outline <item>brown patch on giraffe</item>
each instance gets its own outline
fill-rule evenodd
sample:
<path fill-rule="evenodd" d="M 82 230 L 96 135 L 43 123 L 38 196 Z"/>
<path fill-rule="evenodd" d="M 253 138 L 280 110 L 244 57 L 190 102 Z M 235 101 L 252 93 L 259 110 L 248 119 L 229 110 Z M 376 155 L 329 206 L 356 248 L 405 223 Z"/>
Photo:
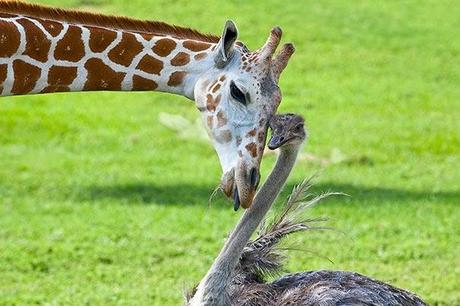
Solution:
<path fill-rule="evenodd" d="M 90 48 L 92 52 L 100 53 L 106 50 L 109 45 L 115 40 L 117 36 L 116 32 L 105 29 L 96 28 L 92 28 L 90 32 L 89 44 L 89 48 Z"/>
<path fill-rule="evenodd" d="M 167 85 L 173 87 L 180 85 L 183 81 L 184 78 L 186 74 L 186 72 L 182 71 L 175 71 L 177 72 L 173 72 L 170 76 Z"/>
<path fill-rule="evenodd" d="M 219 143 L 227 143 L 231 141 L 232 139 L 232 134 L 230 130 L 223 130 L 225 131 L 221 131 L 215 138 L 215 140 Z"/>
<path fill-rule="evenodd" d="M 254 137 L 256 134 L 256 129 L 252 129 L 254 130 L 249 131 L 247 134 L 248 137 Z"/>
<path fill-rule="evenodd" d="M 215 93 L 220 89 L 221 85 L 222 84 L 217 84 L 217 86 L 216 84 L 212 90 L 212 93 Z"/>
<path fill-rule="evenodd" d="M 26 39 L 26 46 L 25 51 L 22 53 L 38 61 L 42 62 L 46 62 L 48 59 L 48 54 L 50 49 L 51 43 L 47 38 L 45 34 L 32 22 L 26 19 L 19 19 L 17 22 L 23 26 L 25 31 Z"/>
<path fill-rule="evenodd" d="M 262 155 L 264 151 L 264 145 L 260 145 L 258 149 L 259 154 Z"/>
<path fill-rule="evenodd" d="M 207 125 L 209 129 L 212 129 L 213 127 L 213 116 L 208 116 L 207 119 Z"/>
<path fill-rule="evenodd" d="M 36 83 L 39 78 L 41 73 L 41 69 L 33 65 L 27 63 L 21 60 L 15 60 L 13 63 L 13 69 L 15 77 L 14 83 L 11 92 L 14 94 L 25 94 L 30 92 L 34 88 Z"/>
<path fill-rule="evenodd" d="M 213 112 L 214 112 L 219 104 L 221 99 L 221 95 L 216 96 L 218 97 L 212 98 L 214 97 L 210 94 L 207 95 L 207 99 L 206 106 L 208 111 Z"/>
<path fill-rule="evenodd" d="M 16 52 L 19 47 L 20 41 L 20 34 L 16 27 L 13 23 L 6 22 L 4 21 L 0 21 L 0 57 L 11 57 Z"/>
<path fill-rule="evenodd" d="M 153 74 L 160 75 L 161 71 L 163 68 L 163 62 L 149 55 L 145 55 L 139 63 L 136 68 L 141 70 L 150 74 Z"/>
<path fill-rule="evenodd" d="M 257 157 L 257 145 L 253 142 L 245 146 L 246 150 L 250 153 L 253 158 Z"/>
<path fill-rule="evenodd" d="M 213 97 L 211 94 L 207 94 L 206 99 L 207 97 L 206 102 L 206 104 L 208 111 L 214 111 L 215 109 L 216 108 L 212 108 L 214 98 Z"/>
<path fill-rule="evenodd" d="M 13 18 L 17 16 L 15 15 L 14 15 L 6 13 L 1 13 L 0 11 L 0 18 Z"/>
<path fill-rule="evenodd" d="M 54 56 L 56 60 L 65 60 L 73 62 L 77 62 L 83 58 L 85 54 L 84 49 L 83 41 L 81 36 L 82 32 L 80 28 L 76 26 L 69 26 L 68 30 L 61 40 L 57 43 L 55 51 Z"/>
<path fill-rule="evenodd" d="M 198 61 L 204 59 L 207 55 L 207 53 L 206 52 L 202 52 L 197 54 L 194 56 L 194 59 Z"/>
<path fill-rule="evenodd" d="M 181 66 L 185 65 L 190 62 L 190 55 L 184 52 L 179 52 L 171 61 L 171 65 L 176 66 Z"/>
<path fill-rule="evenodd" d="M 47 93 L 64 92 L 70 92 L 70 88 L 68 86 L 64 86 L 60 85 L 56 86 L 52 85 L 53 86 L 48 86 L 44 88 L 41 92 L 42 93 Z"/>
<path fill-rule="evenodd" d="M 265 142 L 265 132 L 261 131 L 258 134 L 258 142 L 261 144 Z"/>
<path fill-rule="evenodd" d="M 153 52 L 162 57 L 165 57 L 169 55 L 176 47 L 176 42 L 173 40 L 169 38 L 163 38 L 158 40 L 153 48 L 152 47 Z"/>
<path fill-rule="evenodd" d="M 1 64 L 0 67 L 0 84 L 2 84 L 6 79 L 7 75 L 7 71 L 8 67 L 7 64 Z"/>
<path fill-rule="evenodd" d="M 166 35 L 159 34 L 155 35 L 157 34 L 149 33 L 139 33 L 146 41 L 150 41 L 155 37 L 157 38 L 165 36 Z"/>
<path fill-rule="evenodd" d="M 87 80 L 84 87 L 83 91 L 102 90 L 121 90 L 121 82 L 123 81 L 125 74 L 117 72 L 113 70 L 108 66 L 104 64 L 102 60 L 94 58 L 92 58 L 85 63 L 85 67 L 88 72 Z"/>
<path fill-rule="evenodd" d="M 155 90 L 158 86 L 158 85 L 155 81 L 144 78 L 140 76 L 134 75 L 133 78 L 133 90 L 136 91 Z"/>
<path fill-rule="evenodd" d="M 215 80 L 210 86 L 209 84 L 208 90 L 211 90 L 218 82 L 218 80 Z"/>
<path fill-rule="evenodd" d="M 71 84 L 77 76 L 77 68 L 75 67 L 70 67 L 54 66 L 50 68 L 48 75 L 48 84 L 51 86 L 63 86 L 61 85 L 67 86 Z"/>
<path fill-rule="evenodd" d="M 192 51 L 197 52 L 205 50 L 209 48 L 210 46 L 210 44 L 198 41 L 190 40 L 186 40 L 188 41 L 184 41 L 182 45 L 186 48 Z"/>
<path fill-rule="evenodd" d="M 217 114 L 217 120 L 218 124 L 217 127 L 221 127 L 226 125 L 228 121 L 223 111 L 221 109 Z"/>
<path fill-rule="evenodd" d="M 121 41 L 118 45 L 111 50 L 108 54 L 109 59 L 114 62 L 127 67 L 131 64 L 135 56 L 139 54 L 143 50 L 143 46 L 136 38 L 134 34 L 123 32 Z"/>
<path fill-rule="evenodd" d="M 60 23 L 48 20 L 42 20 L 44 21 L 40 21 L 40 22 L 45 29 L 51 36 L 55 37 L 59 35 L 62 31 L 63 29 L 63 25 Z"/>

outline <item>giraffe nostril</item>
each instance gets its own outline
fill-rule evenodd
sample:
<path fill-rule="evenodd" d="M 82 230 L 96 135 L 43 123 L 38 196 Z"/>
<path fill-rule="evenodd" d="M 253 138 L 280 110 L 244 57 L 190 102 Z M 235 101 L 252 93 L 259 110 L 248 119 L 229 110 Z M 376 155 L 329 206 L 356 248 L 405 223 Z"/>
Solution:
<path fill-rule="evenodd" d="M 258 170 L 256 169 L 258 168 L 252 168 L 250 174 L 250 182 L 251 186 L 255 188 L 256 189 L 259 183 L 260 179 L 260 175 Z"/>
<path fill-rule="evenodd" d="M 234 211 L 237 211 L 238 210 L 240 206 L 240 202 L 238 190 L 237 186 L 235 184 L 234 195 Z"/>

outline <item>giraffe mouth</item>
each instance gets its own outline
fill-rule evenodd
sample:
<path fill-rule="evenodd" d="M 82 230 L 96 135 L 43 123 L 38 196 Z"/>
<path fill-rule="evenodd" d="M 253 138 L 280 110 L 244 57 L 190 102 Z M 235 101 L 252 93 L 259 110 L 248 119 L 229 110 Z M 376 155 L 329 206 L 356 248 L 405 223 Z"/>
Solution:
<path fill-rule="evenodd" d="M 238 177 L 242 174 L 238 175 L 237 176 L 234 183 L 233 194 L 234 206 L 234 210 L 237 211 L 241 206 L 245 209 L 250 208 L 253 202 L 260 179 L 260 174 L 258 168 L 252 167 L 248 174 L 244 171 L 243 177 Z"/>
<path fill-rule="evenodd" d="M 233 209 L 237 212 L 241 206 L 245 209 L 249 208 L 252 204 L 260 179 L 260 174 L 257 168 L 253 167 L 248 173 L 245 169 L 240 169 L 240 173 L 234 169 L 224 174 L 221 180 L 221 186 L 222 190 L 227 197 L 233 200 Z"/>

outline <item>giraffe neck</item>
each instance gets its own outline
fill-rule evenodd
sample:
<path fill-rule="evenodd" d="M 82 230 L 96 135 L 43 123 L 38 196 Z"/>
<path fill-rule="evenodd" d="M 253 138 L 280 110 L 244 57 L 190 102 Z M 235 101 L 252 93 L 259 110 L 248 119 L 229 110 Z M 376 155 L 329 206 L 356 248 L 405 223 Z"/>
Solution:
<path fill-rule="evenodd" d="M 73 24 L 65 22 L 1 13 L 0 18 L 0 91 L 2 96 L 57 92 L 102 91 L 151 91 L 155 90 L 183 95 L 192 99 L 195 83 L 199 76 L 213 67 L 214 62 L 210 54 L 214 49 L 214 44 L 197 40 L 175 38 L 167 35 L 163 36 L 140 32 L 107 28 L 81 24 Z"/>

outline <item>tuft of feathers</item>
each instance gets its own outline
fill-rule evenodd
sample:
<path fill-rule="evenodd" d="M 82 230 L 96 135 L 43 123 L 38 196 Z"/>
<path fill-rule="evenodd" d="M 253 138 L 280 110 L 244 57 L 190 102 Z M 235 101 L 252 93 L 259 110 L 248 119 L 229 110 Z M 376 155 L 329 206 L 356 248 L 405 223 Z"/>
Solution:
<path fill-rule="evenodd" d="M 344 195 L 343 193 L 329 192 L 315 196 L 309 192 L 313 180 L 315 176 L 303 180 L 303 182 L 293 188 L 280 213 L 276 214 L 272 221 L 265 219 L 260 226 L 257 238 L 248 242 L 241 255 L 235 274 L 235 283 L 258 282 L 264 282 L 270 277 L 279 276 L 283 271 L 283 266 L 287 257 L 283 249 L 279 247 L 280 242 L 288 236 L 295 233 L 313 230 L 322 230 L 331 229 L 322 225 L 328 218 L 303 218 L 302 215 L 306 209 L 310 208 L 330 196 L 337 195 Z"/>
<path fill-rule="evenodd" d="M 282 209 L 270 222 L 266 220 L 260 227 L 258 235 L 255 239 L 248 242 L 240 258 L 239 263 L 234 273 L 232 282 L 226 293 L 230 296 L 231 305 L 257 306 L 262 305 L 272 306 L 287 305 L 323 305 L 327 306 L 376 305 L 424 306 L 428 305 L 415 294 L 354 272 L 321 270 L 317 271 L 307 271 L 285 275 L 272 282 L 267 282 L 267 278 L 281 274 L 286 257 L 279 245 L 282 240 L 291 234 L 299 232 L 328 229 L 322 225 L 326 219 L 307 219 L 302 217 L 302 213 L 307 209 L 317 204 L 322 200 L 332 195 L 346 195 L 342 193 L 329 192 L 315 196 L 309 193 L 313 178 L 309 178 L 294 188 Z M 187 303 L 195 293 L 196 288 L 188 292 L 185 297 Z"/>
<path fill-rule="evenodd" d="M 295 186 L 285 203 L 282 210 L 270 221 L 266 217 L 259 226 L 258 235 L 255 239 L 248 242 L 243 251 L 238 264 L 235 270 L 232 281 L 233 295 L 238 296 L 237 292 L 243 288 L 245 284 L 251 284 L 250 288 L 245 288 L 245 294 L 241 294 L 240 297 L 245 296 L 243 305 L 260 305 L 261 299 L 266 299 L 268 302 L 272 297 L 271 292 L 265 289 L 266 278 L 279 276 L 283 271 L 283 266 L 287 258 L 283 249 L 279 247 L 280 242 L 288 236 L 295 233 L 304 232 L 311 230 L 320 230 L 329 229 L 329 228 L 318 225 L 327 221 L 327 218 L 319 218 L 307 219 L 301 217 L 302 213 L 307 209 L 317 204 L 322 200 L 333 195 L 342 195 L 342 193 L 329 192 L 315 196 L 308 192 L 316 175 L 312 177 L 305 179 L 300 184 Z M 197 286 L 192 289 L 184 291 L 184 298 L 187 304 L 195 294 Z M 265 291 L 265 295 L 260 293 Z M 252 290 L 253 294 L 249 291 Z"/>

